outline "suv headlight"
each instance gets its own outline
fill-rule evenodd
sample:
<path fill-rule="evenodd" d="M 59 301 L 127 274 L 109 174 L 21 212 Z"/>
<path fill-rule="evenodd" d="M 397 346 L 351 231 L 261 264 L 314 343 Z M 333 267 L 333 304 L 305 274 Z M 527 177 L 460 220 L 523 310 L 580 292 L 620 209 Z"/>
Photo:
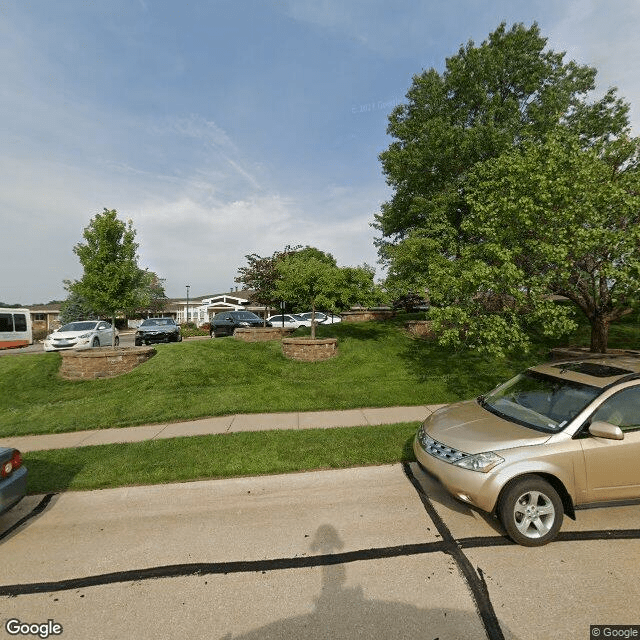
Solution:
<path fill-rule="evenodd" d="M 453 463 L 457 466 L 471 470 L 486 473 L 505 460 L 494 452 L 485 452 L 467 456 Z"/>

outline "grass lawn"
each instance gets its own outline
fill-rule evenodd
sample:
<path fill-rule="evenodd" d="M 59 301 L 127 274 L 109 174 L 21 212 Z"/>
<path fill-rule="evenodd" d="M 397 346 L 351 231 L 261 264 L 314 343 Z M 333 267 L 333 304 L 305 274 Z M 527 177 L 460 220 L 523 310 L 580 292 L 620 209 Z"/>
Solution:
<path fill-rule="evenodd" d="M 430 342 L 409 338 L 398 323 L 338 324 L 319 328 L 318 335 L 339 337 L 339 356 L 331 360 L 315 363 L 304 363 L 287 360 L 282 354 L 280 342 L 246 343 L 229 338 L 158 345 L 156 356 L 131 372 L 116 378 L 87 381 L 65 381 L 57 376 L 61 355 L 54 353 L 0 358 L 0 436 L 63 432 L 187 420 L 202 417 L 240 413 L 304 411 L 444 403 L 478 395 L 531 362 L 541 358 L 537 355 L 497 362 L 469 353 L 451 353 Z"/>
<path fill-rule="evenodd" d="M 247 343 L 228 338 L 160 345 L 156 356 L 130 373 L 117 378 L 70 382 L 57 377 L 61 357 L 54 353 L 0 358 L 0 436 L 52 433 L 187 420 L 203 417 L 239 413 L 304 411 L 444 403 L 473 397 L 490 389 L 522 368 L 546 358 L 550 344 L 539 339 L 532 353 L 501 361 L 465 351 L 457 353 L 442 348 L 429 341 L 409 338 L 399 322 L 344 323 L 319 328 L 319 336 L 338 336 L 339 354 L 337 358 L 317 363 L 301 363 L 284 359 L 279 342 Z M 634 317 L 612 328 L 610 346 L 638 346 L 638 319 Z"/>
<path fill-rule="evenodd" d="M 320 363 L 295 363 L 282 357 L 279 343 L 246 344 L 229 338 L 159 346 L 158 355 L 131 373 L 114 379 L 71 383 L 58 378 L 59 354 L 0 358 L 0 435 L 47 433 L 171 421 L 233 413 L 293 411 L 442 403 L 472 397 L 489 389 L 522 368 L 545 359 L 552 344 L 538 338 L 532 354 L 500 361 L 465 352 L 451 353 L 430 342 L 407 337 L 399 322 L 348 324 L 320 328 L 319 335 L 339 337 L 339 358 Z M 404 423 L 384 426 L 226 434 L 25 453 L 24 458 L 29 471 L 29 494 L 159 483 L 395 463 L 414 460 L 411 444 L 418 423 Z M 610 348 L 640 348 L 640 319 L 632 316 L 611 329 Z M 583 326 L 568 343 L 588 345 L 589 331 Z"/>
<path fill-rule="evenodd" d="M 296 431 L 275 431 L 180 438 L 26 453 L 24 459 L 29 472 L 28 493 L 41 493 L 163 483 L 251 475 L 261 475 L 320 469 L 386 464 L 414 460 L 411 444 L 418 423 L 402 423 L 394 425 Z"/>

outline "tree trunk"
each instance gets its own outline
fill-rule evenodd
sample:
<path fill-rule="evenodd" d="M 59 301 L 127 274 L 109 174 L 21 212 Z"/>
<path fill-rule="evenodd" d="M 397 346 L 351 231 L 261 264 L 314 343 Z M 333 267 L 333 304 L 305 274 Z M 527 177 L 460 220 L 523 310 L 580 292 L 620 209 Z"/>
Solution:
<path fill-rule="evenodd" d="M 311 340 L 315 340 L 316 327 L 315 314 L 315 307 L 316 306 L 312 305 L 312 309 L 311 330 Z"/>
<path fill-rule="evenodd" d="M 591 340 L 590 351 L 594 353 L 606 353 L 607 351 L 608 338 L 610 321 L 607 317 L 596 315 L 594 318 L 590 319 L 591 325 Z"/>

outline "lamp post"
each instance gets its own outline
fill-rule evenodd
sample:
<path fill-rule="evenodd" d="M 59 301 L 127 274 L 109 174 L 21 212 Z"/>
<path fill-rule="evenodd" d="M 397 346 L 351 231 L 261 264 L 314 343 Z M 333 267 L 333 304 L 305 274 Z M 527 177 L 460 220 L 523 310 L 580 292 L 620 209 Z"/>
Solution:
<path fill-rule="evenodd" d="M 186 317 L 185 322 L 188 323 L 189 321 L 189 295 L 190 285 L 186 285 L 187 298 L 186 303 Z"/>

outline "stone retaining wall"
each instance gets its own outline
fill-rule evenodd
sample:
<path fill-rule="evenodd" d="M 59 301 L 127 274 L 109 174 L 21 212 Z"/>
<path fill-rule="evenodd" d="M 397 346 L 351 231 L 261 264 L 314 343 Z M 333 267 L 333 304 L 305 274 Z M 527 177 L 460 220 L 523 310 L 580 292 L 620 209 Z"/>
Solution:
<path fill-rule="evenodd" d="M 234 332 L 233 337 L 237 340 L 248 342 L 275 341 L 278 341 L 291 334 L 295 329 L 272 327 L 262 327 L 260 328 L 237 328 Z"/>
<path fill-rule="evenodd" d="M 361 309 L 363 310 L 353 310 L 341 312 L 342 322 L 362 322 L 374 320 L 386 320 L 392 318 L 397 314 L 392 310 Z"/>
<path fill-rule="evenodd" d="M 314 339 L 308 338 L 283 338 L 282 343 L 283 353 L 287 358 L 306 362 L 319 361 L 329 359 L 337 355 L 337 338 Z"/>
<path fill-rule="evenodd" d="M 135 347 L 114 348 L 108 347 L 99 348 L 83 351 L 61 351 L 62 361 L 59 373 L 65 380 L 85 380 L 117 376 L 128 372 L 151 358 L 156 352 L 155 347 L 145 346 Z"/>

